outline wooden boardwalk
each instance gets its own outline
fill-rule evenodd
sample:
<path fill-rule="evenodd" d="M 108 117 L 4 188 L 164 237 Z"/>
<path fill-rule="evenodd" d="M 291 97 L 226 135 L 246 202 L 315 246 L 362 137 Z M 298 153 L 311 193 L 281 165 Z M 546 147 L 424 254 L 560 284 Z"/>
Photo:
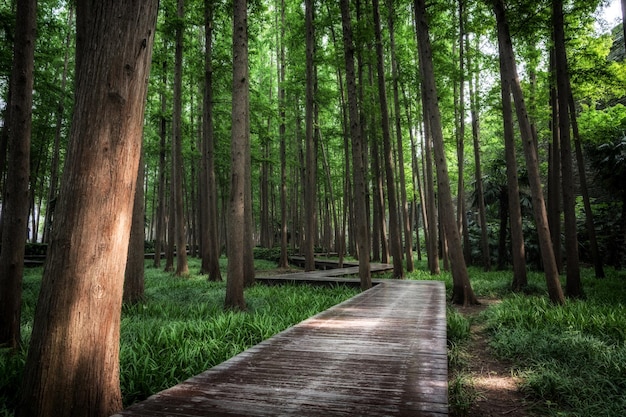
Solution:
<path fill-rule="evenodd" d="M 161 392 L 120 412 L 117 416 L 355 416 L 448 416 L 447 396 L 446 307 L 444 283 L 432 281 L 405 281 L 387 280 L 381 284 L 296 325 L 220 364 L 167 390 Z"/>
<path fill-rule="evenodd" d="M 327 285 L 338 284 L 344 284 L 358 287 L 360 283 L 358 276 L 358 266 L 353 263 L 344 263 L 344 268 L 338 268 L 338 262 L 330 260 L 323 260 L 325 268 L 306 272 L 305 271 L 265 277 L 261 276 L 256 277 L 256 280 L 268 284 L 277 284 L 287 282 L 295 282 Z M 371 263 L 370 268 L 372 274 L 388 271 L 393 269 L 393 264 Z M 378 284 L 386 280 L 371 279 L 374 284 Z"/>

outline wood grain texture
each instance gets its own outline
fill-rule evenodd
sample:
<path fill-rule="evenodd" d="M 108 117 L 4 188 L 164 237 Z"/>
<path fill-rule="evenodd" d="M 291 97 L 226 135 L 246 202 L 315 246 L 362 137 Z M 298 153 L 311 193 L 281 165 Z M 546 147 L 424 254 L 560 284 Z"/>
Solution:
<path fill-rule="evenodd" d="M 115 416 L 402 416 L 444 416 L 448 415 L 445 288 L 442 282 L 386 280 L 371 289 L 304 321 L 249 349 L 223 363 L 122 411 Z"/>

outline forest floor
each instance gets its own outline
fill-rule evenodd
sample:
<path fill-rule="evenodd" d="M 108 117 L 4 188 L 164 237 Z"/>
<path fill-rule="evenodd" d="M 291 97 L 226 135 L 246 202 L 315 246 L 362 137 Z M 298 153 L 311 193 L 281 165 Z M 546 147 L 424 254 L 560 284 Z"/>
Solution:
<path fill-rule="evenodd" d="M 488 336 L 481 321 L 475 319 L 479 314 L 491 305 L 500 301 L 491 299 L 480 299 L 481 305 L 465 307 L 454 306 L 458 311 L 471 321 L 471 336 L 466 348 L 468 356 L 467 373 L 473 386 L 475 398 L 466 416 L 473 417 L 493 417 L 497 416 L 516 417 L 524 417 L 536 415 L 531 412 L 532 405 L 519 390 L 520 379 L 514 375 L 511 364 L 497 358 L 493 354 L 488 343 Z"/>

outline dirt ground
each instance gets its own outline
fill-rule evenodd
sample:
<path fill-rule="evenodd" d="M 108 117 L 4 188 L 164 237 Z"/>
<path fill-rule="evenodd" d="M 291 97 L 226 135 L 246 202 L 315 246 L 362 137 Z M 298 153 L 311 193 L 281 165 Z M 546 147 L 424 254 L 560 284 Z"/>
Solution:
<path fill-rule="evenodd" d="M 471 329 L 471 339 L 468 346 L 469 360 L 468 369 L 476 391 L 477 397 L 467 416 L 474 417 L 493 417 L 498 416 L 519 417 L 534 416 L 530 411 L 531 405 L 518 389 L 519 379 L 513 375 L 510 365 L 494 357 L 488 345 L 488 337 L 481 325 L 473 322 Z M 480 299 L 481 305 L 466 307 L 456 307 L 459 312 L 467 317 L 476 316 L 490 305 L 496 303 L 497 300 Z"/>

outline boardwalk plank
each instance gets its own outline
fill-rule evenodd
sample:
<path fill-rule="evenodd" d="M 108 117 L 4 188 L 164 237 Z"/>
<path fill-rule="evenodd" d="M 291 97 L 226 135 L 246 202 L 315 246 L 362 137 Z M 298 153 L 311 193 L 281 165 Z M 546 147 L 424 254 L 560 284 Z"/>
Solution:
<path fill-rule="evenodd" d="M 276 335 L 221 364 L 130 407 L 115 416 L 360 416 L 446 416 L 448 411 L 445 300 L 445 287 L 439 282 L 389 280 Z"/>

